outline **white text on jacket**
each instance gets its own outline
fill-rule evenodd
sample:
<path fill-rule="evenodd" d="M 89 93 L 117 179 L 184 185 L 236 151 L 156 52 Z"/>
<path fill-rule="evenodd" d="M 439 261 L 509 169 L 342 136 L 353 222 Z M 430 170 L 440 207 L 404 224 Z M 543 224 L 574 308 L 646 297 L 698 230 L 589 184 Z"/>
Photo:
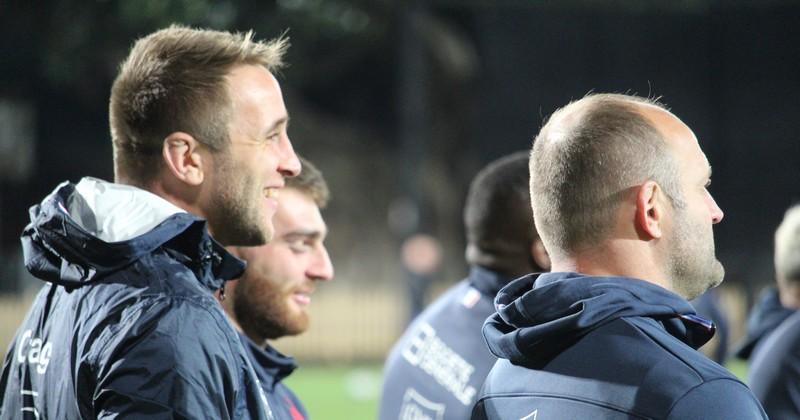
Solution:
<path fill-rule="evenodd" d="M 49 364 L 52 352 L 52 344 L 48 342 L 44 342 L 39 338 L 32 338 L 32 330 L 26 330 L 23 334 L 19 342 L 19 347 L 16 354 L 18 363 L 28 363 L 36 366 L 36 371 L 40 374 L 44 374 Z"/>
<path fill-rule="evenodd" d="M 469 379 L 475 368 L 437 337 L 436 330 L 430 325 L 423 322 L 402 352 L 404 359 L 414 366 L 418 367 L 431 376 L 440 384 L 457 398 L 464 405 L 471 405 L 477 391 L 474 386 L 469 386 Z"/>

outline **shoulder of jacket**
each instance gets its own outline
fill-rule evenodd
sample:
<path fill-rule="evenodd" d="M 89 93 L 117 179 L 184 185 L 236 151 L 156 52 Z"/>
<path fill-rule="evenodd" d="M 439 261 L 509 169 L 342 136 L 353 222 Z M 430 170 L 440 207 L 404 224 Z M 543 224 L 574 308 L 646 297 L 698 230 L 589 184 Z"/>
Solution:
<path fill-rule="evenodd" d="M 696 386 L 689 389 L 677 398 L 669 409 L 667 418 L 677 413 L 677 418 L 684 418 L 688 411 L 695 412 L 705 418 L 766 418 L 759 402 L 747 386 L 734 377 L 719 377 L 704 381 Z M 760 413 L 760 417 L 753 417 L 756 413 Z"/>
<path fill-rule="evenodd" d="M 96 339 L 92 347 L 95 354 L 105 353 L 109 347 L 116 346 L 135 337 L 143 337 L 159 332 L 165 337 L 177 335 L 180 329 L 189 328 L 196 332 L 195 339 L 219 348 L 230 355 L 241 353 L 237 335 L 221 308 L 211 295 L 207 297 L 194 297 L 148 294 L 140 296 L 132 305 L 122 305 L 107 312 L 93 328 Z"/>

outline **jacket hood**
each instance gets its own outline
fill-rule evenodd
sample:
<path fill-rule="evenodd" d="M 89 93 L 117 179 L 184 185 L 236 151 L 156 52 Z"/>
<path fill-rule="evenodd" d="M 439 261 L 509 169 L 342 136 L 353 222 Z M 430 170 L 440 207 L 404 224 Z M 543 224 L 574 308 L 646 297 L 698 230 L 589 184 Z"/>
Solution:
<path fill-rule="evenodd" d="M 497 356 L 522 365 L 539 365 L 546 362 L 587 333 L 608 322 L 624 317 L 648 317 L 660 322 L 669 333 L 694 348 L 698 348 L 709 340 L 714 334 L 714 324 L 697 316 L 693 307 L 683 298 L 663 288 L 643 280 L 621 277 L 598 277 L 575 273 L 556 273 L 532 274 L 515 280 L 499 291 L 495 301 L 496 312 L 483 325 L 483 334 L 491 352 Z"/>
<path fill-rule="evenodd" d="M 138 188 L 110 183 L 86 177 L 77 185 L 67 182 L 61 184 L 39 204 L 29 208 L 30 222 L 23 231 L 21 238 L 26 269 L 36 277 L 48 282 L 74 288 L 102 278 L 123 268 L 161 247 L 180 253 L 190 260 L 197 261 L 195 269 L 198 279 L 213 290 L 221 287 L 223 280 L 238 277 L 244 269 L 244 263 L 234 257 L 208 235 L 205 221 L 176 207 L 159 197 Z"/>

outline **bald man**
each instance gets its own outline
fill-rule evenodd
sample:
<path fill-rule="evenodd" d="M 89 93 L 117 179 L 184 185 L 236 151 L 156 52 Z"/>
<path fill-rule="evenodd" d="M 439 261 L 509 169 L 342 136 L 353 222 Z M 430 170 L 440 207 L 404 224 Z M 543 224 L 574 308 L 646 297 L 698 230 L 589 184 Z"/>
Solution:
<path fill-rule="evenodd" d="M 712 170 L 691 129 L 661 105 L 646 99 L 628 95 L 592 94 L 555 112 L 535 139 L 530 161 L 530 190 L 535 224 L 551 260 L 551 273 L 522 277 L 501 290 L 494 303 L 499 311 L 488 319 L 482 330 L 491 351 L 500 359 L 490 372 L 473 413 L 473 419 L 766 419 L 765 413 L 749 389 L 726 370 L 695 350 L 714 336 L 713 324 L 699 317 L 688 301 L 721 282 L 725 271 L 715 255 L 712 226 L 724 217 L 708 190 Z"/>

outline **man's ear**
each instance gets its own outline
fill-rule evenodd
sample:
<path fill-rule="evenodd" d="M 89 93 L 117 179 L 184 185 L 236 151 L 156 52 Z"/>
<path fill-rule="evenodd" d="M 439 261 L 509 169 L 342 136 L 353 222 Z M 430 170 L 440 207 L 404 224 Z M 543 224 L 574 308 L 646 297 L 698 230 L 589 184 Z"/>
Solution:
<path fill-rule="evenodd" d="M 204 162 L 200 153 L 202 145 L 192 136 L 183 132 L 174 132 L 167 136 L 164 141 L 162 153 L 165 163 L 166 168 L 180 181 L 193 186 L 198 186 L 204 181 Z"/>
<path fill-rule="evenodd" d="M 536 265 L 546 271 L 549 271 L 551 266 L 551 262 L 548 254 L 540 237 L 533 240 L 531 247 L 531 256 Z"/>
<path fill-rule="evenodd" d="M 636 193 L 636 203 L 635 220 L 639 231 L 651 239 L 660 239 L 663 235 L 665 211 L 664 205 L 666 197 L 662 188 L 655 181 L 647 181 L 639 187 Z"/>

